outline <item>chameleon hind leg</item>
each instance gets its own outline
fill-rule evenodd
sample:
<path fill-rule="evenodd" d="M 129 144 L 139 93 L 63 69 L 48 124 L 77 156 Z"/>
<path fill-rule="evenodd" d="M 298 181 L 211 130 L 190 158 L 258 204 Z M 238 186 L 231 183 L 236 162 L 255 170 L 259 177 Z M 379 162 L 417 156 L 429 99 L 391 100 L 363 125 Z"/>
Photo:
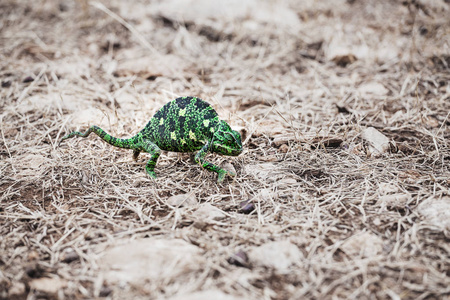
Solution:
<path fill-rule="evenodd" d="M 220 183 L 224 180 L 226 175 L 233 176 L 237 175 L 236 174 L 232 172 L 223 169 L 218 166 L 206 161 L 205 158 L 209 148 L 209 143 L 207 143 L 207 144 L 203 146 L 201 150 L 195 155 L 195 162 L 203 167 L 209 171 L 215 172 L 218 174 L 218 178 L 217 182 Z"/>
<path fill-rule="evenodd" d="M 141 142 L 141 147 L 142 151 L 144 151 L 152 155 L 146 166 L 146 171 L 150 177 L 155 178 L 157 177 L 155 172 L 154 170 L 158 159 L 161 153 L 161 150 L 157 145 L 150 141 L 143 141 L 145 142 Z M 133 154 L 133 157 L 137 159 L 137 155 L 138 156 L 140 151 L 136 150 L 135 150 Z"/>

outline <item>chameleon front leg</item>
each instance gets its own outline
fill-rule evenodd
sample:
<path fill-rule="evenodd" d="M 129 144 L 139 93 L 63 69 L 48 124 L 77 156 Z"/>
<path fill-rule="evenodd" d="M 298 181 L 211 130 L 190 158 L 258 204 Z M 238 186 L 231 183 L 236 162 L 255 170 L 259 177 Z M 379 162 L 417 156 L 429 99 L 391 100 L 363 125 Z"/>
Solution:
<path fill-rule="evenodd" d="M 146 171 L 149 175 L 151 177 L 156 179 L 156 174 L 154 170 L 158 159 L 160 155 L 161 151 L 161 150 L 157 145 L 150 141 L 142 141 L 140 145 L 142 150 L 152 155 L 146 166 Z M 133 154 L 133 157 L 137 159 L 137 155 L 138 156 L 140 151 L 139 150 L 135 150 Z"/>
<path fill-rule="evenodd" d="M 218 175 L 218 183 L 221 183 L 224 179 L 226 175 L 233 176 L 237 175 L 236 174 L 232 172 L 223 169 L 218 166 L 206 161 L 205 157 L 208 152 L 209 147 L 209 143 L 207 143 L 207 144 L 203 146 L 195 156 L 194 161 L 198 164 L 209 171 L 216 172 Z"/>

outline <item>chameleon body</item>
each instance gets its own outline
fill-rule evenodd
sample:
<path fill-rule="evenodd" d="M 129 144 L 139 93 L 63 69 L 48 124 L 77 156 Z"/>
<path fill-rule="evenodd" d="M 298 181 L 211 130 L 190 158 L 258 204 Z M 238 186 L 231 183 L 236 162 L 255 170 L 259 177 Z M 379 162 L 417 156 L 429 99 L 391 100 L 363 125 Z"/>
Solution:
<path fill-rule="evenodd" d="M 222 182 L 227 174 L 234 177 L 234 173 L 223 169 L 218 166 L 206 161 L 205 157 L 208 152 L 212 152 L 224 155 L 233 156 L 239 155 L 243 151 L 240 133 L 231 129 L 225 121 L 219 119 L 218 115 L 211 105 L 199 98 L 193 97 L 180 97 L 168 103 L 158 110 L 145 127 L 134 136 L 128 139 L 122 139 L 113 137 L 97 126 L 92 126 L 84 133 L 75 131 L 63 137 L 61 141 L 77 136 L 87 137 L 93 132 L 108 143 L 114 146 L 133 150 L 133 157 L 136 161 L 141 151 L 152 155 L 146 166 L 146 172 L 153 178 L 157 178 L 154 169 L 161 150 L 177 152 L 196 152 L 194 159 L 196 163 L 208 170 L 218 174 L 218 182 Z"/>

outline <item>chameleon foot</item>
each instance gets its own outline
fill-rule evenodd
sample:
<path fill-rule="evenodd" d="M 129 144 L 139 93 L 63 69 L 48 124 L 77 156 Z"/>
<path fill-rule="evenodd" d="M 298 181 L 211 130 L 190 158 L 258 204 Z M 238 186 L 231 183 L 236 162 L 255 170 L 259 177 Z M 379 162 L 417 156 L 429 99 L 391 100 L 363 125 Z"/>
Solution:
<path fill-rule="evenodd" d="M 217 182 L 220 183 L 224 181 L 226 175 L 232 176 L 236 176 L 237 175 L 233 172 L 221 169 L 221 170 L 218 171 L 218 178 Z"/>
<path fill-rule="evenodd" d="M 157 178 L 156 173 L 154 171 L 146 169 L 147 174 L 152 178 L 155 179 Z"/>

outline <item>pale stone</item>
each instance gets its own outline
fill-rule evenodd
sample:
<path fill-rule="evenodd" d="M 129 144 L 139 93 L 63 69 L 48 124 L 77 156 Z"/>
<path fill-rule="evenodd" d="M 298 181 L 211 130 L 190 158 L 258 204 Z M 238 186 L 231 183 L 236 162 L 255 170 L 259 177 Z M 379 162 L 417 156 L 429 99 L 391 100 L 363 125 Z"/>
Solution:
<path fill-rule="evenodd" d="M 32 154 L 28 154 L 30 155 L 27 155 L 21 159 L 22 168 L 39 169 L 41 166 L 42 165 L 47 163 L 49 159 L 41 155 Z"/>
<path fill-rule="evenodd" d="M 424 217 L 424 222 L 428 223 L 431 225 L 439 227 L 443 229 L 450 230 L 450 197 L 444 197 L 441 199 L 436 199 L 432 197 L 423 202 L 419 205 L 417 209 L 420 214 Z"/>
<path fill-rule="evenodd" d="M 371 257 L 376 255 L 382 252 L 383 248 L 383 240 L 376 235 L 369 232 L 361 232 L 354 235 L 349 238 L 341 245 L 341 249 L 348 255 L 352 257 L 355 256 L 367 257 Z"/>
<path fill-rule="evenodd" d="M 122 245 L 118 245 L 108 249 L 105 251 L 100 263 L 103 270 L 104 276 L 110 283 L 129 283 L 133 285 L 138 285 L 143 284 L 147 281 L 176 279 L 199 270 L 204 262 L 199 248 L 180 239 L 164 239 L 151 238 L 132 241 Z"/>
<path fill-rule="evenodd" d="M 389 138 L 388 138 L 383 134 L 376 129 L 372 127 L 369 127 L 364 130 L 363 131 L 361 137 L 369 143 L 371 151 L 371 153 L 377 153 L 379 154 L 387 152 L 390 148 Z"/>
<path fill-rule="evenodd" d="M 273 200 L 278 197 L 278 192 L 274 191 L 270 188 L 266 188 L 259 190 L 259 191 L 256 197 L 255 198 L 256 200 L 269 201 Z"/>
<path fill-rule="evenodd" d="M 211 221 L 216 221 L 224 219 L 227 215 L 221 210 L 208 203 L 204 203 L 193 213 L 194 217 L 201 220 L 206 222 Z"/>
<path fill-rule="evenodd" d="M 191 207 L 196 206 L 198 202 L 195 196 L 196 195 L 194 195 L 190 193 L 185 193 L 187 194 L 180 194 L 172 196 L 167 199 L 167 204 L 168 204 L 175 207 Z"/>
<path fill-rule="evenodd" d="M 29 285 L 31 289 L 33 289 L 50 294 L 55 294 L 61 289 L 67 286 L 67 282 L 64 280 L 57 277 L 53 278 L 42 277 L 42 278 L 33 279 L 33 280 L 29 282 Z"/>
<path fill-rule="evenodd" d="M 262 2 L 255 0 L 230 0 L 226 1 L 214 0 L 167 0 L 162 4 L 155 6 L 154 12 L 159 13 L 169 18 L 180 19 L 180 20 L 194 22 L 198 24 L 210 24 L 213 22 L 214 26 L 223 31 L 229 32 L 231 28 L 226 26 L 229 21 L 233 21 L 238 22 L 248 30 L 260 30 L 267 26 L 274 28 L 281 28 L 294 31 L 299 29 L 300 25 L 300 21 L 296 13 L 283 2 Z"/>
<path fill-rule="evenodd" d="M 274 269 L 280 273 L 288 273 L 291 266 L 296 264 L 300 264 L 303 258 L 303 255 L 296 245 L 288 241 L 276 241 L 272 242 L 269 242 L 253 249 L 249 251 L 249 257 L 250 263 L 254 265 L 261 266 Z"/>
<path fill-rule="evenodd" d="M 252 175 L 260 180 L 272 182 L 278 180 L 281 175 L 277 175 L 274 170 L 276 170 L 275 164 L 267 162 L 267 163 L 254 164 L 246 165 L 245 168 L 245 172 L 248 174 Z"/>
<path fill-rule="evenodd" d="M 408 193 L 396 193 L 394 194 L 389 194 L 381 196 L 379 198 L 378 204 L 389 207 L 402 208 L 404 208 L 408 203 L 412 196 Z"/>

